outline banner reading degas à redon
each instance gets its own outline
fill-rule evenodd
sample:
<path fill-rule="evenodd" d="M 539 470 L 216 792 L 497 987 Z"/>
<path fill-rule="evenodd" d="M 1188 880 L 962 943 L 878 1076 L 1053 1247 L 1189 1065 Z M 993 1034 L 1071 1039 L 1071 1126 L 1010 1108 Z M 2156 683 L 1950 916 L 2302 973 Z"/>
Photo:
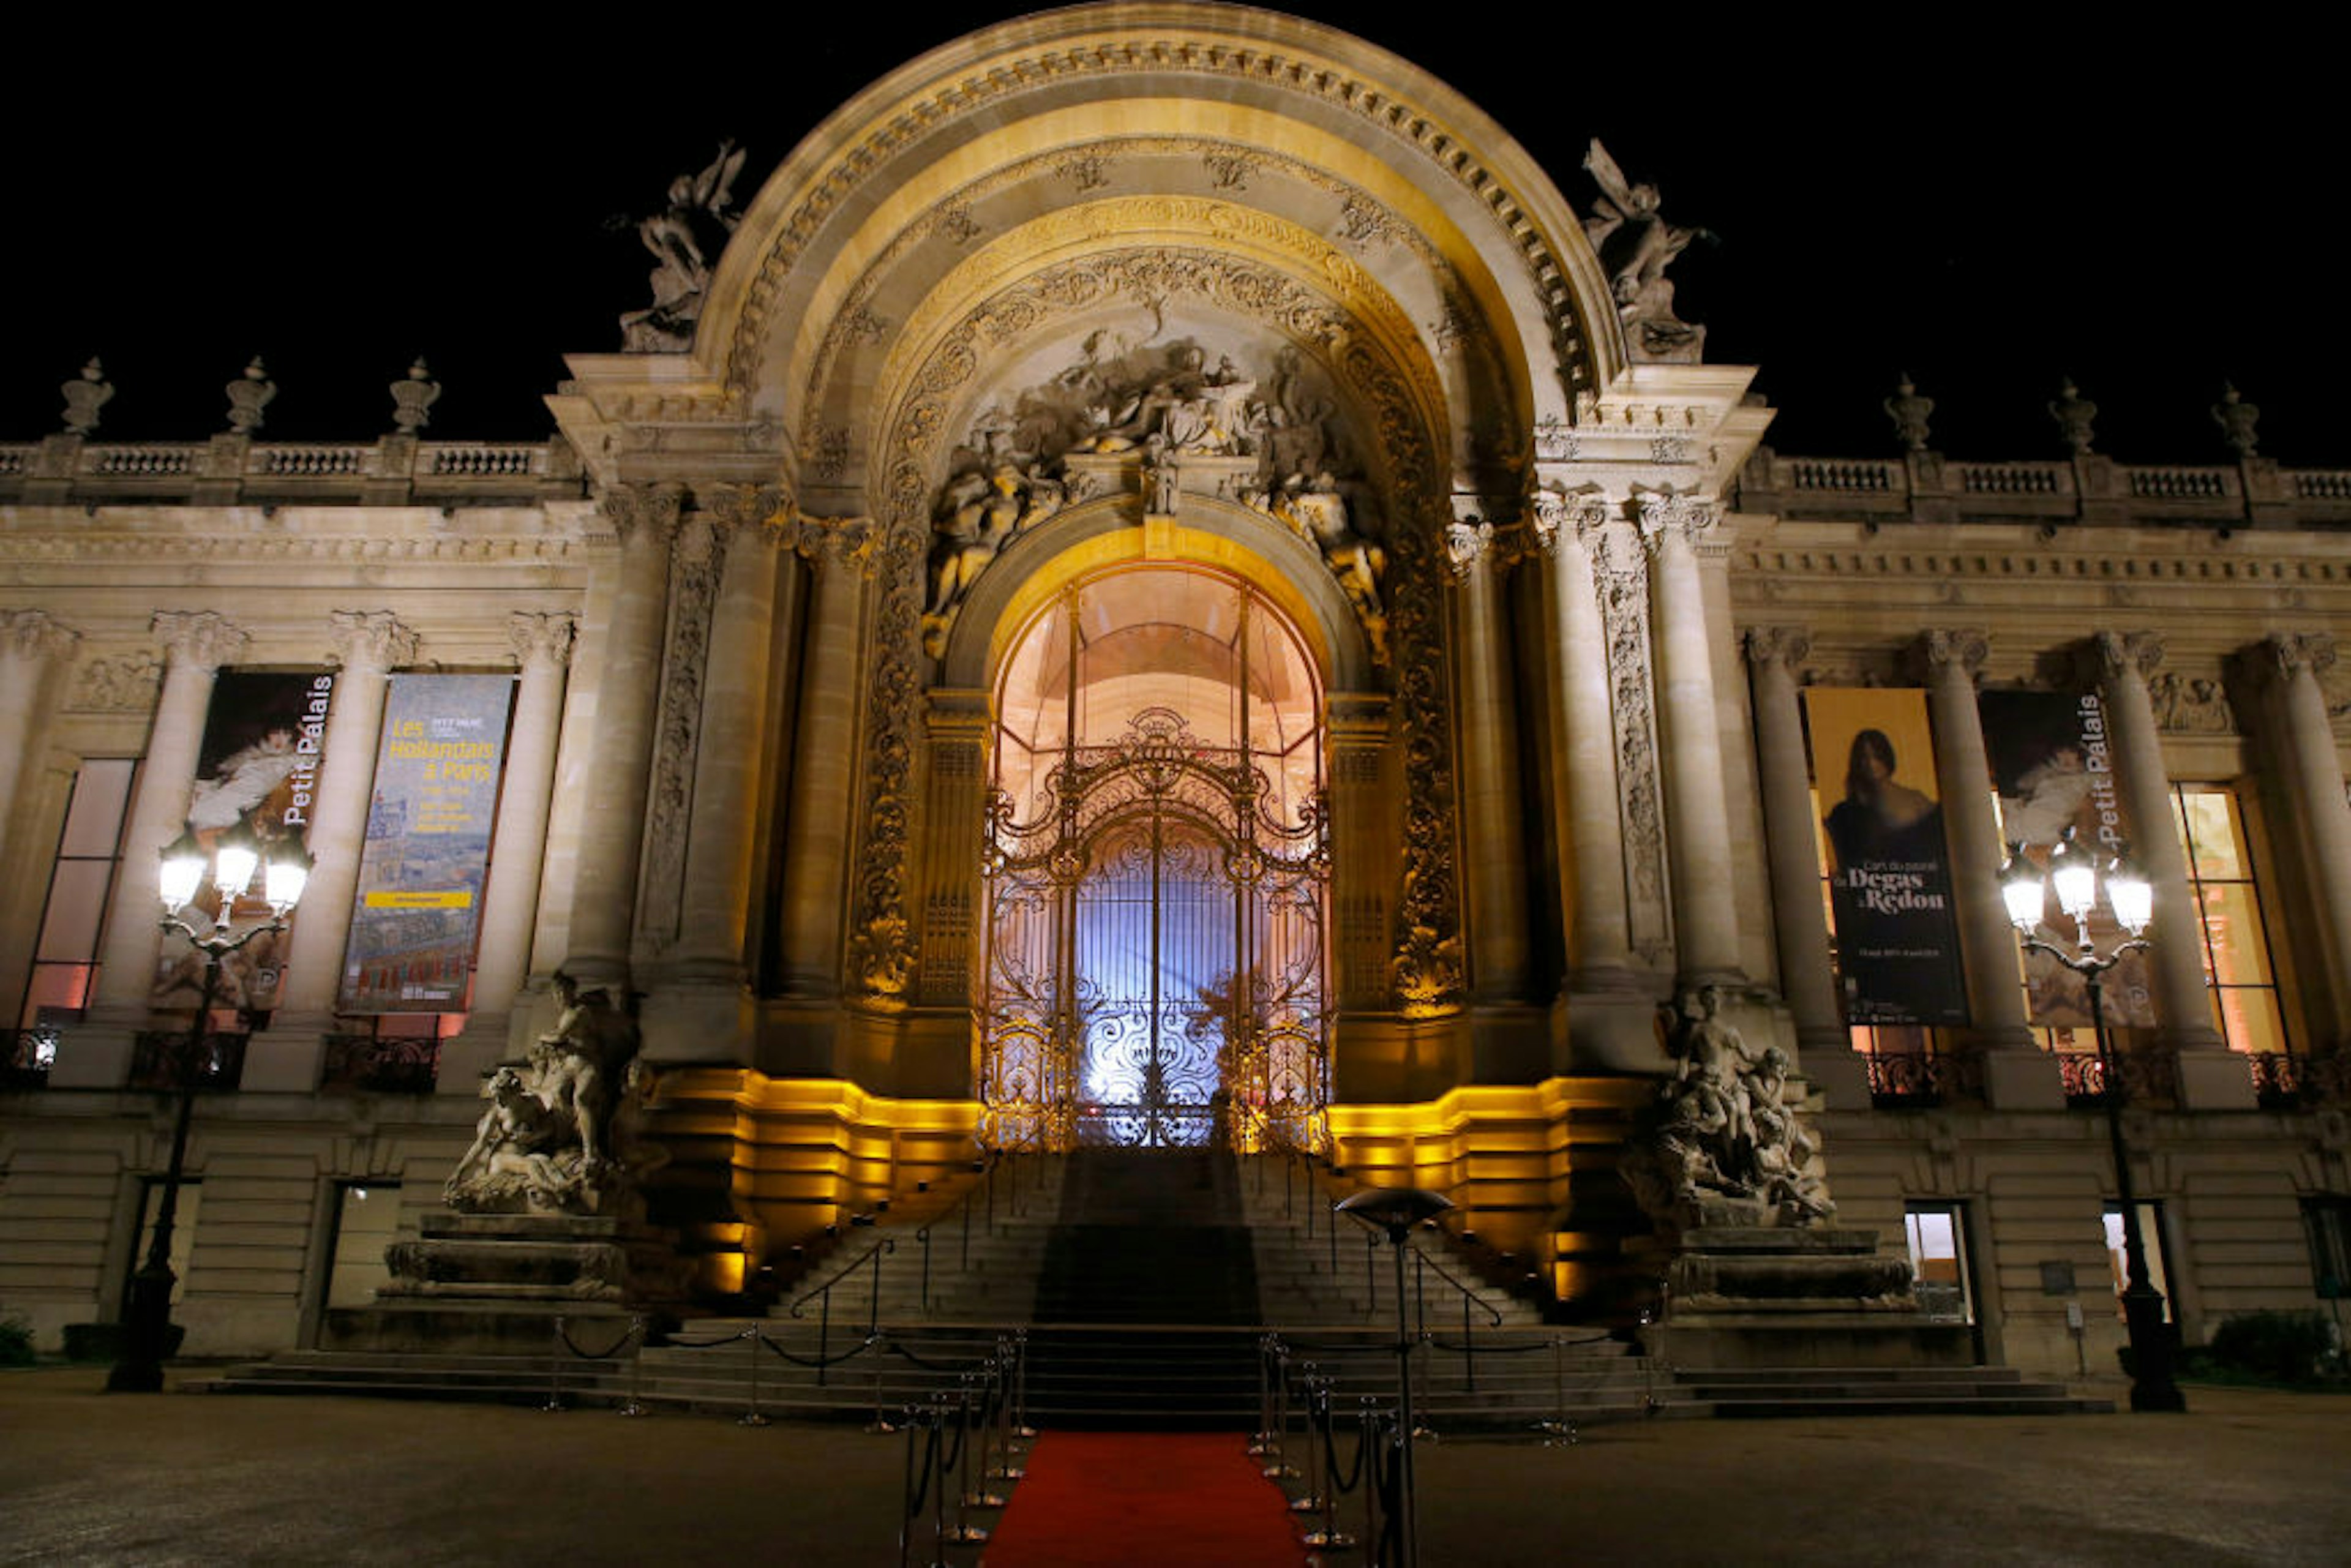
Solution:
<path fill-rule="evenodd" d="M 289 843 L 307 844 L 334 683 L 330 673 L 226 670 L 214 678 L 185 821 L 209 853 L 219 836 L 241 822 L 248 823 L 266 852 Z M 288 931 L 261 934 L 225 959 L 216 1007 L 267 1010 L 277 1006 L 283 961 L 292 938 Z M 185 943 L 165 944 L 152 1001 L 159 1009 L 193 1009 L 201 998 L 205 959 Z M 268 920 L 270 912 L 262 898 L 243 898 L 233 914 L 240 928 Z M 207 917 L 214 913 L 217 894 L 206 884 L 192 907 Z"/>
<path fill-rule="evenodd" d="M 392 677 L 344 966 L 340 1008 L 353 1013 L 453 1011 L 463 1008 L 468 988 L 514 685 L 513 676 L 413 674 Z"/>
<path fill-rule="evenodd" d="M 1936 796 L 1934 757 L 1924 692 L 1870 688 L 1808 688 L 1803 695 L 1814 778 L 1831 855 L 1830 884 L 1839 974 L 1848 1024 L 1959 1025 L 1968 1019 L 1940 802 Z"/>
<path fill-rule="evenodd" d="M 2096 694 L 1988 689 L 1979 695 L 1979 706 L 1991 780 L 1998 796 L 2003 837 L 2046 867 L 2048 853 L 2071 827 L 2077 845 L 2104 862 L 2127 841 L 2134 832 L 2117 791 L 2112 747 L 2102 705 Z M 2047 954 L 2028 953 L 2024 961 L 2030 1021 L 2041 1027 L 2085 1028 L 2091 1023 L 2085 981 Z M 2144 954 L 2126 954 L 2102 983 L 2103 1004 L 2110 1025 L 2151 1027 L 2156 1021 Z M 2124 939 L 2103 902 L 2092 916 L 2090 935 L 2103 952 Z M 2064 942 L 2073 939 L 2073 925 L 2058 910 L 2053 892 L 2045 890 L 2044 935 Z"/>

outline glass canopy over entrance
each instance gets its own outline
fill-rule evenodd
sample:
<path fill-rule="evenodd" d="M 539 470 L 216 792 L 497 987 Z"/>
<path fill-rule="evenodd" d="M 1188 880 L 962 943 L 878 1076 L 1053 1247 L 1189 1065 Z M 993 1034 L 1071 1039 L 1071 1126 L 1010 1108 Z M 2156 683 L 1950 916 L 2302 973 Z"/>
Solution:
<path fill-rule="evenodd" d="M 986 953 L 980 1020 L 984 1134 L 998 1147 L 1067 1148 L 1076 1145 L 1321 1146 L 1327 1091 L 1324 937 L 1327 868 L 1321 684 L 1294 627 L 1249 586 L 1205 568 L 1157 566 L 1119 570 L 1071 587 L 1032 622 L 1007 656 L 997 693 L 993 787 L 986 844 Z"/>

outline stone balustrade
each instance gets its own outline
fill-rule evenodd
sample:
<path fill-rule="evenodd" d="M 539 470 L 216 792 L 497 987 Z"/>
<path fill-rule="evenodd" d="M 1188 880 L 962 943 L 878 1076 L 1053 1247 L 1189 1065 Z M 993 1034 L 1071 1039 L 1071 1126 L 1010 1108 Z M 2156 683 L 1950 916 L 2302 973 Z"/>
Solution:
<path fill-rule="evenodd" d="M 2299 528 L 2351 525 L 2351 471 L 2290 469 L 2258 455 L 2228 465 L 2128 465 L 2092 453 L 2070 461 L 1959 462 L 1928 451 L 1893 459 L 1849 459 L 1784 455 L 1761 446 L 1743 470 L 1738 487 L 1740 510 L 1830 520 L 1949 522 L 2074 521 L 2115 526 L 2148 526 Z"/>
<path fill-rule="evenodd" d="M 538 501 L 584 496 L 585 481 L 577 457 L 561 439 L 518 443 L 426 441 L 401 434 L 360 443 L 266 442 L 231 434 L 195 443 L 102 443 L 67 432 L 35 443 L 0 444 L 0 502 L 27 505 L 172 501 L 215 505 L 247 503 L 460 504 Z"/>

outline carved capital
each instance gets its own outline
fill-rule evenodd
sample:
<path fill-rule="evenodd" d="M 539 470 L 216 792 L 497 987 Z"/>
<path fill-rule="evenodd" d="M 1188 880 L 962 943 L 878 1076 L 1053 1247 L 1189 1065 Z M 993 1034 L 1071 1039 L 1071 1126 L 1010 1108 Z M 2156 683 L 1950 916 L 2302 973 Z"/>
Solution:
<path fill-rule="evenodd" d="M 2278 676 L 2290 681 L 2295 674 L 2306 673 L 2314 678 L 2335 664 L 2336 640 L 2325 634 L 2281 633 L 2266 636 L 2260 647 Z"/>
<path fill-rule="evenodd" d="M 68 653 L 79 641 L 79 634 L 67 628 L 41 610 L 0 611 L 0 650 L 29 661 L 37 661 Z"/>
<path fill-rule="evenodd" d="M 696 487 L 695 501 L 716 528 L 728 536 L 776 548 L 789 548 L 797 541 L 799 530 L 793 493 L 781 485 L 720 484 Z"/>
<path fill-rule="evenodd" d="M 882 532 L 871 517 L 825 517 L 801 513 L 797 516 L 798 532 L 792 547 L 815 568 L 847 567 L 870 579 L 874 573 Z"/>
<path fill-rule="evenodd" d="M 420 637 L 390 612 L 331 612 L 330 659 L 346 670 L 368 670 L 381 673 L 414 663 L 419 650 Z"/>
<path fill-rule="evenodd" d="M 1608 521 L 1608 507 L 1604 494 L 1598 485 L 1585 485 L 1572 492 L 1548 487 L 1539 488 L 1532 497 L 1530 512 L 1535 547 L 1546 553 L 1553 553 L 1563 540 L 1572 537 L 1588 550 L 1592 548 L 1592 536 Z"/>
<path fill-rule="evenodd" d="M 604 491 L 597 499 L 598 508 L 626 547 L 643 542 L 656 548 L 665 548 L 677 531 L 685 496 L 684 487 L 672 481 L 648 486 L 617 486 Z"/>
<path fill-rule="evenodd" d="M 2160 665 L 2164 656 L 2162 634 L 2152 632 L 2102 632 L 2093 635 L 2089 647 L 2095 676 L 2104 682 L 2133 677 L 2144 683 Z"/>
<path fill-rule="evenodd" d="M 527 668 L 538 664 L 559 669 L 568 665 L 573 651 L 577 632 L 577 619 L 568 612 L 516 612 L 510 618 L 507 639 L 519 665 Z"/>
<path fill-rule="evenodd" d="M 164 646 L 172 663 L 208 671 L 214 670 L 240 656 L 251 642 L 247 633 L 214 612 L 161 612 L 153 617 L 152 632 Z"/>
<path fill-rule="evenodd" d="M 1811 650 L 1809 630 L 1797 626 L 1756 626 L 1748 628 L 1743 634 L 1744 650 L 1750 664 L 1759 671 L 1779 666 L 1792 674 L 1799 673 Z"/>
<path fill-rule="evenodd" d="M 1904 651 L 1903 664 L 1908 677 L 1926 685 L 1954 677 L 1972 685 L 1989 654 L 1988 634 L 1980 628 L 1932 629 L 1920 633 Z"/>
<path fill-rule="evenodd" d="M 1496 531 L 1490 521 L 1457 521 L 1446 524 L 1444 540 L 1448 569 L 1457 582 L 1467 581 L 1479 562 L 1493 544 Z"/>
<path fill-rule="evenodd" d="M 1635 521 L 1642 542 L 1653 556 L 1662 551 L 1668 542 L 1677 538 L 1693 545 L 1717 524 L 1717 510 L 1711 499 L 1691 494 L 1643 490 L 1634 496 Z"/>

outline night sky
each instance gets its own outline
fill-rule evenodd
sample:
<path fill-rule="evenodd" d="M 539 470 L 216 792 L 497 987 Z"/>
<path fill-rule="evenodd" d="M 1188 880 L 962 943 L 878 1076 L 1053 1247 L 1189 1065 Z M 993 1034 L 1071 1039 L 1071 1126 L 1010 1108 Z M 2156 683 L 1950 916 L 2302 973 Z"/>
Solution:
<path fill-rule="evenodd" d="M 1708 327 L 1708 361 L 1760 364 L 1782 452 L 1861 456 L 1896 450 L 1880 402 L 1905 369 L 1938 403 L 1935 445 L 1955 456 L 2003 460 L 2063 455 L 2046 404 L 2068 373 L 2101 408 L 2098 447 L 2130 461 L 2227 461 L 2209 411 L 2227 378 L 2263 409 L 2263 453 L 2303 466 L 2351 465 L 2351 437 L 2324 428 L 2328 371 L 2351 361 L 2335 202 L 2346 138 L 2314 41 L 2253 26 L 2138 41 L 2028 12 L 1924 17 L 1881 6 L 1841 25 L 1790 20 L 1646 26 L 1562 5 L 1531 26 L 1521 8 L 1460 0 L 1437 6 L 1301 6 L 1431 69 L 1487 110 L 1544 163 L 1579 212 L 1590 210 L 1582 150 L 1597 134 L 1633 179 L 1658 185 L 1667 218 L 1720 235 L 1676 264 L 1679 314 Z M 391 427 L 384 387 L 421 351 L 445 387 L 429 434 L 448 438 L 540 438 L 563 352 L 616 350 L 618 314 L 645 303 L 648 258 L 629 226 L 727 135 L 750 149 L 740 199 L 848 95 L 918 52 L 1021 6 L 893 7 L 779 6 L 738 20 L 679 8 L 592 39 L 569 12 L 516 24 L 415 7 L 350 15 L 348 33 L 225 16 L 143 30 L 88 6 L 38 56 L 20 51 L 0 125 L 17 178 L 4 272 L 17 307 L 0 393 L 0 440 L 30 440 L 60 427 L 55 386 L 97 351 L 117 388 L 100 438 L 195 439 L 225 426 L 222 386 L 259 351 L 280 386 L 265 436 L 361 440 Z"/>

